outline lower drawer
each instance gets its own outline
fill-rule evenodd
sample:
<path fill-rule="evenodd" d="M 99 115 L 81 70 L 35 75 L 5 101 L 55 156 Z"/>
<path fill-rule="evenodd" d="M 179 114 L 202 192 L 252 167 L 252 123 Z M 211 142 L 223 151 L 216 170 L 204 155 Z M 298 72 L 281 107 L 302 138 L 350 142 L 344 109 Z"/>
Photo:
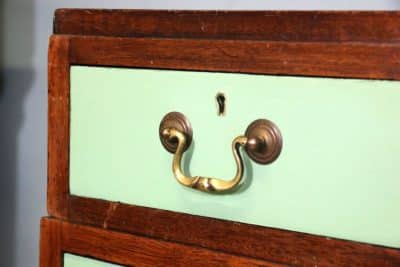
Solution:
<path fill-rule="evenodd" d="M 399 162 L 400 146 L 398 139 L 400 135 L 400 82 L 342 79 L 308 78 L 216 73 L 87 67 L 73 66 L 71 72 L 70 192 L 74 195 L 96 198 L 259 225 L 292 230 L 400 248 L 400 166 Z M 189 119 L 193 128 L 193 142 L 184 161 L 184 170 L 190 174 L 230 178 L 236 171 L 230 147 L 233 137 L 243 133 L 250 122 L 263 117 L 273 121 L 281 131 L 283 143 L 282 151 L 277 160 L 268 165 L 258 165 L 245 156 L 245 181 L 240 190 L 227 194 L 209 194 L 184 187 L 177 183 L 171 170 L 173 156 L 164 149 L 159 140 L 159 122 L 170 111 L 179 111 Z M 215 97 L 219 92 L 225 94 L 225 116 L 218 116 Z"/>
<path fill-rule="evenodd" d="M 81 225 L 68 223 L 60 220 L 43 218 L 41 225 L 41 244 L 40 267 L 106 267 L 129 266 L 182 266 L 180 267 L 192 266 L 196 267 L 211 266 L 266 267 L 283 267 L 288 265 L 282 265 L 243 256 L 239 256 L 203 248 L 159 240 Z"/>
<path fill-rule="evenodd" d="M 79 256 L 66 253 L 68 254 L 64 254 L 64 260 L 63 258 L 64 263 L 64 267 L 117 267 L 122 265 L 117 265 L 109 263 L 102 261 L 95 260 L 90 258 Z"/>
<path fill-rule="evenodd" d="M 224 255 L 218 255 L 222 258 L 213 260 L 207 259 L 204 260 L 193 258 L 191 262 L 190 256 L 184 260 L 185 263 L 179 261 L 181 260 L 173 257 L 169 260 L 165 260 L 163 261 L 159 259 L 158 255 L 154 255 L 154 259 L 150 263 L 140 260 L 140 257 L 125 260 L 136 264 L 134 265 L 129 264 L 128 266 L 147 266 L 151 267 L 156 266 L 180 266 L 185 267 L 189 265 L 192 266 L 239 266 L 245 267 L 249 266 L 260 267 L 284 267 L 284 265 L 280 265 L 253 260 L 246 260 L 244 259 L 236 261 L 232 261 L 229 257 L 225 258 L 224 259 Z M 69 254 L 64 254 L 64 267 L 122 267 L 122 265 L 111 264 L 111 263 L 105 261 L 95 260 L 91 258 Z M 57 266 L 51 266 L 54 267 L 59 267 Z"/>

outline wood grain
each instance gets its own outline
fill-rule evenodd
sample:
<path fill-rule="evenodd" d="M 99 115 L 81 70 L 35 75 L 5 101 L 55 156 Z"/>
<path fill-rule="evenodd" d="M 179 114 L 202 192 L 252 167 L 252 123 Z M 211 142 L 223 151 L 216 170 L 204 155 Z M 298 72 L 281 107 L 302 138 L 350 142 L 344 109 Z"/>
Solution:
<path fill-rule="evenodd" d="M 400 250 L 360 243 L 271 228 L 245 224 L 167 211 L 128 205 L 121 203 L 71 196 L 69 200 L 69 219 L 74 222 L 93 225 L 99 227 L 152 237 L 168 241 L 194 245 L 242 256 L 246 256 L 294 266 L 309 266 L 332 267 L 336 266 L 367 267 L 400 267 Z"/>
<path fill-rule="evenodd" d="M 54 34 L 63 34 L 88 35 L 123 37 L 150 37 L 218 39 L 288 41 L 300 42 L 305 41 L 316 41 L 320 42 L 335 41 L 380 42 L 396 42 L 400 40 L 400 12 L 396 11 L 389 12 L 385 11 L 278 11 L 178 11 L 144 10 L 102 10 L 60 9 L 55 12 L 54 23 Z"/>
<path fill-rule="evenodd" d="M 284 267 L 284 265 L 277 264 L 245 257 L 241 257 L 198 247 L 190 246 L 127 234 L 59 221 L 54 219 L 44 218 L 42 221 L 42 237 L 44 250 L 42 250 L 42 259 L 46 259 L 46 252 L 52 249 L 52 255 L 60 255 L 66 252 L 97 259 L 126 266 L 180 266 L 184 267 L 189 266 L 212 266 L 273 267 Z M 42 260 L 40 267 L 62 267 L 61 261 L 52 261 Z M 61 235 L 60 245 L 56 244 L 51 240 L 59 231 Z"/>
<path fill-rule="evenodd" d="M 400 250 L 263 227 L 140 207 L 114 202 L 71 196 L 69 192 L 69 124 L 70 120 L 69 69 L 71 64 L 101 66 L 232 72 L 264 74 L 400 80 L 399 20 L 400 12 L 200 12 L 72 10 L 58 10 L 55 17 L 55 34 L 50 38 L 49 53 L 49 117 L 48 211 L 52 216 L 105 229 L 96 229 L 45 219 L 42 225 L 42 233 L 56 233 L 54 237 L 42 237 L 42 267 L 58 266 L 59 256 L 50 256 L 49 247 L 57 248 L 60 242 L 65 245 L 60 249 L 126 265 L 133 265 L 135 260 L 130 251 L 125 250 L 126 242 L 134 248 L 133 254 L 148 265 L 154 264 L 154 256 L 165 262 L 174 259 L 187 265 L 199 264 L 200 260 L 196 255 L 211 255 L 210 263 L 220 264 L 217 258 L 224 256 L 223 264 L 268 264 L 257 260 L 263 260 L 300 267 L 311 266 L 393 267 L 400 266 Z M 185 261 L 183 253 L 178 251 L 184 248 L 195 256 L 196 263 Z M 157 241 L 168 247 L 168 254 L 163 254 Z M 146 248 L 135 247 L 136 241 L 148 244 Z M 149 242 L 140 235 L 160 239 Z M 127 232 L 124 234 L 115 232 L 111 235 L 107 229 Z M 98 245 L 112 244 L 113 248 L 105 249 Z M 110 236 L 123 241 L 113 241 Z"/>
<path fill-rule="evenodd" d="M 48 176 L 47 205 L 48 213 L 61 218 L 65 218 L 67 212 L 66 208 L 67 199 L 69 192 L 69 125 L 70 105 L 69 88 L 70 64 L 68 59 L 69 51 L 69 42 L 67 37 L 63 36 L 53 36 L 50 40 L 48 55 Z"/>
<path fill-rule="evenodd" d="M 61 223 L 50 223 L 50 221 L 46 219 L 42 219 L 40 226 L 41 230 L 40 231 L 40 252 L 39 267 L 62 267 L 63 260 L 62 253 L 61 245 L 62 241 L 61 230 Z"/>
<path fill-rule="evenodd" d="M 294 75 L 381 79 L 400 79 L 400 44 L 376 43 L 308 43 L 257 41 L 229 40 L 209 40 L 137 38 L 85 37 L 70 37 L 70 64 L 76 64 L 131 67 L 194 70 L 232 72 L 283 75 Z"/>

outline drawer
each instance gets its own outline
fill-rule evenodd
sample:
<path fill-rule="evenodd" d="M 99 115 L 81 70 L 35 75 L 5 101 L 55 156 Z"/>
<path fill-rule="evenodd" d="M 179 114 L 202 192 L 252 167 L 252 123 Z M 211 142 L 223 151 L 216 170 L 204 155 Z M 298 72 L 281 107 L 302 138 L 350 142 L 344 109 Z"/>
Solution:
<path fill-rule="evenodd" d="M 90 258 L 83 257 L 71 254 L 66 253 L 65 255 L 64 253 L 64 267 L 119 267 L 122 265 L 117 265 L 109 263 L 102 261 L 95 260 Z"/>
<path fill-rule="evenodd" d="M 400 267 L 399 205 L 398 156 L 398 84 L 400 80 L 398 30 L 399 13 L 393 12 L 244 12 L 59 10 L 55 13 L 54 32 L 49 41 L 48 148 L 48 213 L 53 219 L 42 220 L 41 267 L 63 266 L 63 256 L 67 262 L 148 266 L 170 265 L 185 266 L 313 266 Z"/>
<path fill-rule="evenodd" d="M 247 257 L 239 256 L 194 246 L 190 246 L 129 234 L 76 224 L 54 219 L 44 218 L 41 223 L 41 244 L 40 267 L 94 267 L 145 266 L 193 266 L 197 267 L 208 266 L 266 267 L 285 267 L 290 266 L 285 264 L 278 264 Z"/>
<path fill-rule="evenodd" d="M 257 225 L 296 231 L 400 248 L 400 212 L 400 186 L 398 156 L 400 152 L 400 132 L 399 119 L 400 83 L 395 81 L 276 76 L 260 75 L 98 67 L 72 66 L 70 77 L 70 142 L 69 185 L 71 195 L 106 200 Z M 171 168 L 174 155 L 165 150 L 160 141 L 159 126 L 163 116 L 172 111 L 179 111 L 189 120 L 193 130 L 193 140 L 181 163 L 186 174 L 213 177 L 229 180 L 235 175 L 236 168 L 231 149 L 232 139 L 244 134 L 249 124 L 260 118 L 271 120 L 279 130 L 282 138 L 282 149 L 276 160 L 266 165 L 257 164 L 242 150 L 244 165 L 243 183 L 238 190 L 221 194 L 207 193 L 183 186 L 177 182 Z M 225 111 L 223 115 L 219 114 L 217 94 L 223 94 Z"/>
<path fill-rule="evenodd" d="M 207 259 L 203 260 L 196 257 L 192 258 L 189 257 L 183 260 L 175 259 L 175 261 L 166 261 L 157 255 L 152 256 L 155 257 L 149 262 L 140 260 L 140 254 L 135 261 L 134 258 L 126 260 L 126 261 L 135 263 L 140 265 L 125 265 L 129 266 L 184 266 L 182 267 L 190 265 L 197 266 L 205 266 L 202 264 L 212 264 L 208 266 L 239 266 L 246 267 L 250 266 L 259 267 L 284 267 L 287 265 L 282 265 L 270 263 L 254 260 L 236 257 L 228 255 L 223 255 L 217 253 L 211 256 L 223 256 L 220 258 L 216 258 L 210 257 Z M 118 265 L 103 261 L 97 260 L 90 258 L 66 253 L 63 258 L 64 262 L 64 266 L 51 266 L 54 267 L 121 267 L 124 265 Z"/>

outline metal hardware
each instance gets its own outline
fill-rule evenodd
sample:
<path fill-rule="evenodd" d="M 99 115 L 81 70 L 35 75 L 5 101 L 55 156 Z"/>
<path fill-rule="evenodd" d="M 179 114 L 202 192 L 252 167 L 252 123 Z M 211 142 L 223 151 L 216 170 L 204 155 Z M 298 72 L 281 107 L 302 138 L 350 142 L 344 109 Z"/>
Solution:
<path fill-rule="evenodd" d="M 183 114 L 177 112 L 173 112 L 167 114 L 160 123 L 159 133 L 161 142 L 168 151 L 174 154 L 172 169 L 175 177 L 182 185 L 206 192 L 213 192 L 220 193 L 232 190 L 240 183 L 243 177 L 244 170 L 244 166 L 242 158 L 240 154 L 240 147 L 244 147 L 250 158 L 256 162 L 262 164 L 267 164 L 272 162 L 279 156 L 282 146 L 282 139 L 279 130 L 276 125 L 269 121 L 264 119 L 257 120 L 250 124 L 246 131 L 245 136 L 239 136 L 234 139 L 232 143 L 232 150 L 237 169 L 235 176 L 230 180 L 198 176 L 193 177 L 187 176 L 182 172 L 181 163 L 183 154 L 190 145 L 192 134 L 192 130 L 189 122 Z"/>
<path fill-rule="evenodd" d="M 246 130 L 245 135 L 248 139 L 245 149 L 249 157 L 256 162 L 260 164 L 268 164 L 272 162 L 277 159 L 280 154 L 282 147 L 282 139 L 280 131 L 276 125 L 272 122 L 268 120 L 264 119 L 259 119 L 254 121 L 250 124 Z"/>
<path fill-rule="evenodd" d="M 165 149 L 174 154 L 178 147 L 178 139 L 174 138 L 169 138 L 163 134 L 163 130 L 171 128 L 171 129 L 175 129 L 179 131 L 185 135 L 186 141 L 183 152 L 187 150 L 191 143 L 192 139 L 192 128 L 189 121 L 187 119 L 182 113 L 176 112 L 170 112 L 164 116 L 160 124 L 159 129 L 159 134 L 161 142 Z"/>
<path fill-rule="evenodd" d="M 217 107 L 218 111 L 217 113 L 220 117 L 221 116 L 225 115 L 226 111 L 226 98 L 224 94 L 220 92 L 216 96 Z"/>

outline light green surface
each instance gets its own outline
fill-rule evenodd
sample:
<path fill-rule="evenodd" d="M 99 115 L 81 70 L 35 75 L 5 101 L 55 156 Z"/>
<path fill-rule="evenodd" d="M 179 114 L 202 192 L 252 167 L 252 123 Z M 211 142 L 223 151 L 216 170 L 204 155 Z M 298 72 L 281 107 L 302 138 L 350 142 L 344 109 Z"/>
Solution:
<path fill-rule="evenodd" d="M 64 254 L 64 267 L 122 267 L 121 265 L 117 265 L 104 262 L 84 257 L 74 255 L 70 254 Z"/>
<path fill-rule="evenodd" d="M 400 163 L 400 82 L 345 79 L 283 77 L 255 75 L 106 68 L 73 66 L 71 70 L 71 133 L 70 184 L 72 194 L 236 221 L 391 246 L 400 248 Z M 237 193 L 221 195 L 212 195 L 188 189 L 178 184 L 171 171 L 172 155 L 161 146 L 158 133 L 160 119 L 169 111 L 180 111 L 188 117 L 193 127 L 195 144 L 191 146 L 192 157 L 185 157 L 190 174 L 230 179 L 236 173 L 230 146 L 234 137 L 244 132 L 249 123 L 258 118 L 269 118 L 281 129 L 284 143 L 281 155 L 273 164 L 264 166 L 246 160 L 246 185 Z M 219 92 L 224 92 L 227 99 L 227 114 L 223 118 L 218 116 L 214 97 Z"/>

